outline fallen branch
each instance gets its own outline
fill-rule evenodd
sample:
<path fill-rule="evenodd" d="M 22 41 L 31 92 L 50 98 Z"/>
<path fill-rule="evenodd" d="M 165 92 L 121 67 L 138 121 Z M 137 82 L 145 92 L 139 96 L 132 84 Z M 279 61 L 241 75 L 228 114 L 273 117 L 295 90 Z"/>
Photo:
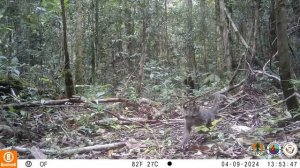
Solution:
<path fill-rule="evenodd" d="M 101 145 L 98 145 L 83 147 L 68 149 L 52 150 L 54 149 L 40 149 L 40 151 L 46 154 L 57 155 L 57 154 L 64 155 L 70 155 L 80 153 L 89 152 L 95 150 L 108 150 L 116 148 L 121 148 L 125 146 L 126 146 L 126 142 L 119 142 L 115 143 Z M 10 147 L 2 149 L 3 150 L 15 150 L 19 152 L 20 153 L 31 153 L 31 149 L 22 147 L 21 147 L 14 146 Z"/>
<path fill-rule="evenodd" d="M 300 94 L 296 93 L 295 92 L 295 96 L 297 96 L 300 100 Z"/>
<path fill-rule="evenodd" d="M 245 80 L 244 78 L 241 82 L 240 80 L 240 84 L 239 82 L 238 84 L 223 88 L 222 90 L 217 93 L 223 94 L 232 90 L 236 88 L 241 86 L 245 81 Z"/>
<path fill-rule="evenodd" d="M 27 102 L 15 103 L 0 105 L 0 109 L 6 109 L 13 108 L 18 109 L 28 107 L 47 106 L 61 105 L 65 105 L 77 103 L 84 103 L 85 105 L 90 106 L 91 103 L 86 100 L 85 98 L 81 97 L 74 97 L 69 99 L 51 100 L 46 100 Z M 92 103 L 97 104 L 101 103 L 120 102 L 128 102 L 128 100 L 127 99 L 119 98 L 109 98 L 107 99 L 97 99 L 92 101 Z"/>
<path fill-rule="evenodd" d="M 136 123 L 136 124 L 144 127 L 146 123 L 147 124 L 151 124 L 156 123 L 159 121 L 157 120 L 150 120 L 143 118 L 126 118 L 120 115 L 115 114 L 107 110 L 103 110 L 107 113 L 115 117 L 119 120 L 122 121 L 126 121 L 121 123 L 123 124 L 127 124 Z"/>
<path fill-rule="evenodd" d="M 237 35 L 241 41 L 242 43 L 249 52 L 251 51 L 249 50 L 250 48 L 249 46 L 243 37 L 238 30 L 236 26 L 228 12 L 227 8 L 225 6 L 224 9 L 223 9 L 226 15 L 232 26 L 234 31 Z M 252 56 L 252 53 L 251 54 Z"/>
<path fill-rule="evenodd" d="M 27 102 L 17 103 L 5 104 L 0 106 L 0 109 L 4 109 L 13 108 L 17 109 L 27 107 L 32 107 L 48 105 L 64 105 L 68 103 L 86 103 L 86 101 L 80 97 L 76 97 L 76 98 L 65 99 L 55 100 L 45 100 L 37 101 Z"/>
<path fill-rule="evenodd" d="M 265 64 L 263 67 L 262 71 L 260 70 L 254 70 L 255 73 L 262 74 L 267 76 L 278 81 L 279 83 L 280 81 L 280 77 L 273 75 L 270 74 L 266 72 L 266 68 L 268 64 L 271 60 L 272 58 L 278 55 L 278 50 Z"/>
<path fill-rule="evenodd" d="M 225 109 L 234 103 L 238 101 L 242 98 L 246 96 L 247 95 L 243 95 L 239 97 L 235 100 L 231 102 L 224 107 L 218 110 L 219 111 L 221 111 Z"/>
<path fill-rule="evenodd" d="M 238 30 L 236 25 L 232 19 L 226 7 L 223 7 L 224 12 L 226 15 L 232 26 L 234 31 L 239 38 L 243 45 L 245 46 L 246 50 L 251 56 L 253 59 L 253 55 L 254 55 L 252 51 L 250 50 L 250 46 L 248 45 L 246 41 Z M 258 63 L 261 67 L 262 67 L 262 66 L 258 59 L 254 57 L 254 58 Z"/>
<path fill-rule="evenodd" d="M 100 103 L 104 103 L 119 102 L 126 102 L 129 100 L 122 98 L 109 98 L 107 99 L 97 99 L 92 101 L 92 103 L 98 104 Z"/>

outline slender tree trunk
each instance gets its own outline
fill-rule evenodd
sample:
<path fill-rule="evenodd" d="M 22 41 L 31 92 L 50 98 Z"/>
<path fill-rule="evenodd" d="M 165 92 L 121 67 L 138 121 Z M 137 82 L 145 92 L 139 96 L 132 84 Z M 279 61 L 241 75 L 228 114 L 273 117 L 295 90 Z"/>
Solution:
<path fill-rule="evenodd" d="M 293 51 L 292 64 L 293 70 L 298 80 L 299 78 L 300 80 L 300 55 L 299 57 L 300 49 L 300 30 L 299 26 L 300 20 L 300 0 L 290 0 L 290 6 L 292 6 L 293 11 L 291 14 L 291 19 L 289 26 L 297 29 L 296 32 L 292 33 L 290 37 L 290 46 L 292 47 Z M 291 40 L 292 39 L 294 40 Z"/>
<path fill-rule="evenodd" d="M 290 81 L 292 79 L 290 69 L 291 69 L 289 51 L 288 43 L 287 30 L 287 17 L 286 4 L 286 0 L 276 0 L 276 18 L 277 40 L 277 44 L 279 59 L 279 70 L 284 97 L 287 98 L 293 94 L 295 93 L 294 88 Z M 289 111 L 297 110 L 299 109 L 299 105 L 296 96 L 294 96 L 289 99 L 286 102 L 287 107 Z M 298 115 L 297 120 L 300 120 L 300 115 Z"/>
<path fill-rule="evenodd" d="M 169 53 L 169 48 L 168 37 L 169 39 L 168 34 L 168 11 L 167 4 L 167 0 L 165 0 L 164 3 L 164 8 L 165 12 L 164 10 L 165 20 L 165 29 L 164 42 L 165 56 L 166 54 L 167 61 L 170 65 L 171 62 L 171 59 Z"/>
<path fill-rule="evenodd" d="M 82 20 L 82 8 L 81 6 L 82 2 L 81 0 L 77 0 L 76 3 L 77 12 L 76 21 L 76 49 L 75 47 L 76 52 L 75 77 L 75 82 L 76 84 L 83 85 L 84 83 L 84 74 L 83 55 L 83 47 L 82 43 L 83 39 Z"/>
<path fill-rule="evenodd" d="M 192 72 L 195 76 L 197 72 L 197 65 L 195 55 L 195 51 L 193 39 L 193 31 L 194 27 L 193 22 L 193 4 L 192 0 L 187 0 L 187 55 L 188 65 L 189 73 L 191 73 Z"/>
<path fill-rule="evenodd" d="M 217 68 L 216 67 L 217 71 L 217 72 L 219 76 L 222 76 L 223 72 L 222 63 L 222 59 L 220 51 L 222 47 L 221 29 L 220 16 L 220 3 L 219 1 L 221 0 L 215 0 L 215 12 L 216 28 L 216 50 L 215 54 L 216 52 Z"/>
<path fill-rule="evenodd" d="M 270 33 L 269 37 L 270 51 L 271 49 L 270 53 L 271 55 L 269 56 L 273 56 L 277 51 L 276 29 L 276 25 L 275 10 L 275 0 L 271 0 L 271 10 L 269 20 L 270 24 L 269 25 L 270 30 L 269 35 Z M 276 57 L 273 59 L 278 61 L 278 57 Z M 276 68 L 278 65 L 279 64 L 276 64 Z"/>
<path fill-rule="evenodd" d="M 264 37 L 265 33 L 264 35 L 264 27 L 263 23 L 261 19 L 261 16 L 263 16 L 263 13 L 261 12 L 263 8 L 262 7 L 262 0 L 256 0 L 256 7 L 254 8 L 257 8 L 258 18 L 257 22 L 258 26 L 258 30 L 257 30 L 258 35 L 257 40 L 257 55 L 259 58 L 263 58 L 264 59 L 268 58 L 265 53 L 266 41 Z"/>
<path fill-rule="evenodd" d="M 132 57 L 134 52 L 133 47 L 133 40 L 134 30 L 132 22 L 132 13 L 131 9 L 132 9 L 130 5 L 127 0 L 122 1 L 124 2 L 125 24 L 125 29 L 128 40 L 127 45 L 127 51 L 128 55 L 126 57 L 127 64 L 129 72 L 130 73 L 132 73 L 133 69 L 134 69 L 132 65 L 133 64 L 131 58 Z"/>
<path fill-rule="evenodd" d="M 153 40 L 153 45 L 149 47 L 148 48 L 150 54 L 148 54 L 154 56 L 151 58 L 159 60 L 163 59 L 165 53 L 164 42 L 164 31 L 163 24 L 159 24 L 161 25 L 156 25 L 153 29 L 154 32 L 158 32 L 156 34 L 151 37 L 152 36 L 148 37 L 153 39 L 149 40 L 149 41 Z M 154 18 L 160 18 L 162 14 L 160 10 L 160 5 L 159 0 L 155 0 L 154 5 Z M 151 25 L 150 23 L 149 25 Z"/>
<path fill-rule="evenodd" d="M 95 38 L 91 39 L 91 44 L 90 42 L 91 47 L 90 45 L 91 51 L 91 75 L 89 79 L 89 83 L 92 84 L 94 84 L 95 80 L 95 53 L 96 55 L 95 50 L 95 39 L 93 39 Z M 94 35 L 95 30 L 94 26 L 92 25 L 92 32 Z M 93 24 L 95 23 L 91 23 Z"/>
<path fill-rule="evenodd" d="M 206 16 L 207 18 L 206 13 L 207 6 L 206 4 L 206 0 L 200 0 L 200 7 L 202 12 L 201 13 L 201 20 L 202 20 L 200 24 L 201 24 L 202 30 L 202 35 L 203 41 L 202 39 L 203 50 L 202 54 L 203 60 L 203 64 L 205 69 L 208 69 L 208 64 L 207 59 L 208 61 L 207 54 L 207 48 L 206 44 L 207 38 L 208 31 L 207 33 Z"/>
<path fill-rule="evenodd" d="M 226 58 L 227 62 L 227 66 L 230 73 L 233 72 L 234 58 L 233 56 L 236 55 L 234 52 L 232 45 L 233 47 L 233 29 L 228 18 L 226 18 L 226 21 L 228 25 L 228 47 L 227 60 Z M 226 1 L 225 5 L 228 10 L 229 13 L 231 18 L 233 17 L 233 13 L 234 13 L 232 5 L 231 0 L 226 0 Z"/>
<path fill-rule="evenodd" d="M 232 64 L 231 66 L 232 60 L 230 55 L 229 44 L 229 26 L 226 17 L 224 9 L 225 7 L 225 2 L 224 0 L 220 0 L 220 13 L 221 25 L 222 42 L 223 40 L 222 48 L 224 53 L 223 56 L 223 60 L 227 61 L 225 66 L 228 72 L 232 72 L 231 71 Z"/>
<path fill-rule="evenodd" d="M 124 19 L 123 15 L 123 11 L 121 7 L 123 4 L 122 0 L 118 0 L 119 6 L 120 6 L 118 9 L 118 19 L 116 24 L 116 28 L 117 38 L 118 39 L 116 43 L 117 51 L 115 56 L 118 56 L 113 59 L 114 64 L 113 68 L 114 78 L 111 78 L 113 83 L 112 84 L 115 90 L 117 87 L 119 82 L 117 69 L 120 67 L 114 66 L 118 63 L 117 59 L 119 58 L 123 58 L 123 39 L 122 35 L 123 31 L 123 19 Z M 120 75 L 126 75 L 129 73 L 126 71 L 121 71 Z M 126 68 L 126 65 L 125 66 Z"/>
<path fill-rule="evenodd" d="M 98 74 L 96 73 L 97 78 L 102 84 L 106 82 L 108 73 L 103 73 L 110 68 L 108 61 L 109 59 L 104 48 L 105 40 L 104 36 L 107 31 L 105 26 L 98 21 L 97 32 L 98 39 L 98 43 L 97 47 L 98 55 L 96 55 L 96 71 L 97 73 L 100 69 L 101 70 L 100 74 Z M 105 1 L 96 0 L 101 2 L 102 3 L 98 3 L 98 8 L 97 8 L 100 12 L 98 15 L 98 19 L 99 17 L 104 15 L 104 2 L 107 2 Z M 105 65 L 106 66 L 101 66 L 101 65 Z M 110 79 L 111 75 L 109 78 Z"/>
<path fill-rule="evenodd" d="M 144 0 L 143 3 L 144 3 L 143 8 L 143 19 L 142 26 L 143 24 L 142 31 L 142 44 L 141 58 L 139 64 L 140 67 L 139 68 L 138 80 L 137 91 L 138 96 L 141 96 L 142 88 L 142 84 L 144 76 L 144 66 L 146 57 L 147 45 L 147 34 L 146 30 L 148 26 L 148 9 L 147 9 L 149 5 L 149 0 Z"/>
<path fill-rule="evenodd" d="M 90 51 L 87 53 L 90 53 L 91 57 L 90 59 L 91 71 L 91 76 L 89 76 L 88 80 L 89 84 L 93 84 L 94 77 L 93 76 L 95 72 L 94 70 L 93 72 L 93 68 L 95 68 L 95 63 L 94 65 L 95 59 L 95 38 L 91 38 L 89 43 Z M 89 13 L 88 21 L 90 25 L 91 26 L 89 26 L 91 30 L 91 35 L 89 36 L 94 36 L 95 33 L 94 14 L 92 11 L 90 15 Z M 94 10 L 95 6 L 94 1 L 92 1 L 90 8 L 90 10 Z"/>
<path fill-rule="evenodd" d="M 293 20 L 294 24 L 292 25 L 299 24 L 300 12 L 300 0 L 292 0 L 290 1 L 293 11 Z M 297 34 L 298 37 L 300 37 L 300 29 L 298 29 Z M 296 39 L 299 41 L 300 39 Z"/>
<path fill-rule="evenodd" d="M 119 39 L 117 43 L 118 53 L 120 58 L 123 58 L 123 47 L 122 32 L 123 18 L 122 14 L 123 15 L 122 9 L 120 8 L 118 12 L 119 13 L 117 27 L 118 39 Z M 119 6 L 122 6 L 122 0 L 119 0 Z"/>
<path fill-rule="evenodd" d="M 95 12 L 95 24 L 94 28 L 95 26 L 94 37 L 94 54 L 93 54 L 91 59 L 92 69 L 92 77 L 91 77 L 93 85 L 95 82 L 96 74 L 96 70 L 97 64 L 96 57 L 98 57 L 99 53 L 99 0 L 95 0 L 95 8 L 94 6 Z"/>
<path fill-rule="evenodd" d="M 63 31 L 63 36 L 64 54 L 65 59 L 64 66 L 64 72 L 65 80 L 66 94 L 68 98 L 71 98 L 74 94 L 74 87 L 71 70 L 70 67 L 70 59 L 68 51 L 67 40 L 67 31 L 66 18 L 65 11 L 64 0 L 61 0 L 61 9 L 62 13 Z"/>
<path fill-rule="evenodd" d="M 251 64 L 253 61 L 256 57 L 257 51 L 256 52 L 257 44 L 257 37 L 258 25 L 259 13 L 258 4 L 258 0 L 254 0 L 254 7 L 255 5 L 254 14 L 254 18 L 253 16 L 254 20 L 253 33 L 253 38 L 252 49 L 251 53 L 252 53 Z"/>

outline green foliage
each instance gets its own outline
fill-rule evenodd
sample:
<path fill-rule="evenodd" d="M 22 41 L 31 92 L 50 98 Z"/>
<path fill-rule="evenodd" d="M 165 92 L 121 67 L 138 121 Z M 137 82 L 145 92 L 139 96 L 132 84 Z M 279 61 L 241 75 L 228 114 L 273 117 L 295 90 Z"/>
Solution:
<path fill-rule="evenodd" d="M 10 106 L 8 106 L 8 111 L 14 113 L 16 111 L 13 106 L 8 105 Z"/>
<path fill-rule="evenodd" d="M 83 96 L 90 99 L 95 99 L 111 97 L 112 95 L 112 87 L 114 87 L 110 84 L 105 84 L 107 85 L 87 85 L 82 87 L 84 87 L 83 90 L 84 91 Z"/>
<path fill-rule="evenodd" d="M 293 117 L 294 119 L 299 118 L 300 114 L 300 109 L 295 109 L 297 110 L 290 111 L 290 118 Z"/>
<path fill-rule="evenodd" d="M 136 89 L 132 86 L 128 87 L 128 88 L 125 94 L 125 97 L 127 97 L 132 100 L 136 100 L 138 98 L 138 94 L 136 93 Z"/>
<path fill-rule="evenodd" d="M 144 89 L 145 87 L 144 95 L 147 95 L 148 98 L 159 101 L 164 102 L 170 102 L 169 100 L 182 95 L 180 94 L 181 90 L 180 88 L 182 85 L 183 78 L 182 78 L 177 74 L 176 70 L 169 67 L 163 66 L 161 62 L 151 61 L 145 64 L 145 70 Z"/>
<path fill-rule="evenodd" d="M 17 69 L 20 68 L 22 66 L 19 62 L 17 58 L 15 57 L 10 60 L 8 59 L 4 56 L 0 56 L 0 76 L 7 76 L 5 77 L 9 76 L 17 79 L 20 77 L 20 71 Z"/>
<path fill-rule="evenodd" d="M 60 80 L 62 77 L 62 76 L 58 71 L 54 72 L 55 71 L 51 70 L 51 66 L 42 65 L 36 65 L 29 67 L 29 65 L 25 66 L 24 65 L 24 69 L 28 72 L 26 73 L 24 73 L 22 77 L 27 79 L 27 86 L 30 88 L 36 88 L 40 91 L 44 93 L 45 92 L 51 91 L 54 96 L 55 93 L 53 92 L 60 93 L 64 90 L 63 86 L 60 81 Z M 33 90 L 29 91 L 32 92 Z"/>
<path fill-rule="evenodd" d="M 195 127 L 195 130 L 198 132 L 202 132 L 206 133 L 210 131 L 210 129 L 205 126 L 197 126 L 199 127 Z"/>
<path fill-rule="evenodd" d="M 61 11 L 61 7 L 60 0 L 43 0 L 41 4 L 41 6 L 48 10 L 49 11 L 55 12 L 59 14 Z M 69 0 L 64 0 L 64 4 L 66 9 L 67 9 L 69 2 Z"/>
<path fill-rule="evenodd" d="M 204 126 L 204 125 L 196 127 L 195 128 L 196 131 L 198 132 L 202 132 L 206 133 L 214 129 L 216 126 L 222 119 L 218 119 L 218 120 L 211 121 L 213 122 L 210 124 L 213 124 L 209 127 Z"/>
<path fill-rule="evenodd" d="M 264 135 L 269 134 L 271 133 L 275 134 L 284 130 L 283 128 L 279 128 L 268 126 L 270 125 L 266 125 L 262 127 L 257 129 L 255 132 L 255 134 L 261 136 L 266 136 Z"/>
<path fill-rule="evenodd" d="M 211 74 L 207 76 L 204 80 L 204 84 L 210 85 L 213 84 L 213 86 L 215 82 L 216 84 L 220 82 L 220 80 L 221 80 L 219 76 L 215 74 Z"/>
<path fill-rule="evenodd" d="M 300 80 L 296 80 L 292 79 L 291 81 L 292 83 L 296 89 L 296 90 L 300 90 Z"/>

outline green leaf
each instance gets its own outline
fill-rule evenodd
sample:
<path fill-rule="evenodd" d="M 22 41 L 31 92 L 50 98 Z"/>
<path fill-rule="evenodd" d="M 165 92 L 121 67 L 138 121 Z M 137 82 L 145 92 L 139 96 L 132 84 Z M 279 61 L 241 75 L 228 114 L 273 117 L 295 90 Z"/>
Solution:
<path fill-rule="evenodd" d="M 204 79 L 204 83 L 206 83 L 207 84 L 216 82 L 216 83 L 220 82 L 220 77 L 214 74 L 210 74 L 209 76 Z"/>
<path fill-rule="evenodd" d="M 221 117 L 220 119 L 219 119 L 212 121 L 211 125 L 212 123 L 212 127 L 211 128 L 216 126 L 220 121 L 222 121 Z"/>
<path fill-rule="evenodd" d="M 121 125 L 112 125 L 111 127 L 115 129 L 116 130 L 120 130 L 121 129 Z"/>
<path fill-rule="evenodd" d="M 8 111 L 11 112 L 15 112 L 15 110 L 13 106 L 11 105 L 8 106 Z"/>
<path fill-rule="evenodd" d="M 205 126 L 197 126 L 199 127 L 195 127 L 195 130 L 198 132 L 208 132 L 211 130 Z"/>

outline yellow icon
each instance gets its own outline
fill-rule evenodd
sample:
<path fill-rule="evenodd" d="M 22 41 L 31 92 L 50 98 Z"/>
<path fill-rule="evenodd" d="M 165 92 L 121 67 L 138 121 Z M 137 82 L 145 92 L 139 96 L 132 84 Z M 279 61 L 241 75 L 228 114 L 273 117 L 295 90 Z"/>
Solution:
<path fill-rule="evenodd" d="M 260 156 L 264 154 L 265 152 L 265 147 L 262 143 L 258 142 L 257 143 L 253 143 L 251 146 L 251 149 L 254 154 L 258 156 Z"/>

